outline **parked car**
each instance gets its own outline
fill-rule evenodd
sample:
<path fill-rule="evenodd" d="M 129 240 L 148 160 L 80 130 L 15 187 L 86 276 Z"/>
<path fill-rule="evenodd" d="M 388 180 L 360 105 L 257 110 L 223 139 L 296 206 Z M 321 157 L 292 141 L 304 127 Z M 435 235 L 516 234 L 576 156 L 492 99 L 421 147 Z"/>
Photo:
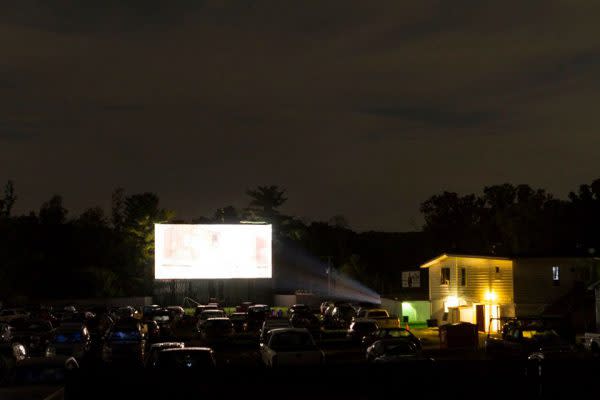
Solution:
<path fill-rule="evenodd" d="M 220 343 L 228 341 L 232 338 L 234 331 L 233 325 L 230 319 L 226 317 L 221 317 L 217 318 L 210 318 L 200 325 L 198 330 L 200 338 L 206 343 L 213 344 Z"/>
<path fill-rule="evenodd" d="M 491 356 L 498 358 L 508 358 L 525 360 L 532 354 L 538 352 L 561 352 L 574 350 L 572 345 L 558 334 L 554 329 L 552 329 L 539 320 L 523 319 L 513 319 L 504 324 L 500 336 L 496 337 L 490 332 L 485 342 L 485 350 Z"/>
<path fill-rule="evenodd" d="M 318 317 L 311 313 L 295 312 L 291 315 L 289 322 L 291 326 L 295 328 L 306 328 L 311 334 L 315 339 L 319 340 L 321 337 L 321 322 Z"/>
<path fill-rule="evenodd" d="M 8 343 L 12 341 L 12 339 L 14 328 L 8 324 L 6 323 L 0 323 L 0 343 Z"/>
<path fill-rule="evenodd" d="M 13 342 L 23 344 L 26 348 L 28 357 L 45 357 L 47 347 L 54 336 L 54 328 L 50 322 L 42 320 L 18 319 L 20 320 L 13 320 L 11 323 L 14 329 L 13 334 Z"/>
<path fill-rule="evenodd" d="M 392 364 L 420 361 L 433 361 L 433 359 L 424 356 L 421 351 L 412 340 L 397 340 L 392 344 L 379 341 L 376 342 L 367 349 L 367 360 L 377 363 L 387 364 L 394 363 Z"/>
<path fill-rule="evenodd" d="M 270 315 L 271 311 L 269 306 L 260 304 L 259 304 L 248 307 L 247 316 L 247 332 L 258 332 L 269 315 Z"/>
<path fill-rule="evenodd" d="M 285 318 L 269 318 L 264 320 L 259 332 L 259 342 L 262 343 L 270 331 L 277 328 L 290 328 L 291 326 L 289 319 Z"/>
<path fill-rule="evenodd" d="M 374 308 L 372 309 L 361 309 L 357 314 L 355 318 L 357 319 L 366 319 L 375 320 L 380 328 L 396 328 L 400 327 L 400 322 L 398 318 L 390 316 L 387 310 L 379 308 Z"/>
<path fill-rule="evenodd" d="M 347 339 L 358 343 L 362 342 L 363 338 L 375 332 L 378 328 L 377 321 L 369 319 L 357 319 L 351 322 L 346 335 Z"/>
<path fill-rule="evenodd" d="M 249 307 L 255 304 L 253 303 L 255 302 L 248 301 L 246 302 L 242 302 L 240 305 L 236 306 L 236 312 L 240 312 L 245 313 L 247 312 Z"/>
<path fill-rule="evenodd" d="M 325 311 L 330 307 L 334 307 L 334 303 L 329 301 L 325 301 L 321 303 L 320 308 L 320 312 L 321 314 L 325 314 Z"/>
<path fill-rule="evenodd" d="M 185 312 L 184 308 L 180 306 L 169 306 L 166 308 L 171 314 L 171 319 L 173 320 L 177 320 L 181 319 Z"/>
<path fill-rule="evenodd" d="M 197 328 L 200 329 L 200 326 L 206 322 L 209 318 L 222 318 L 227 316 L 223 310 L 213 309 L 208 309 L 206 310 L 205 310 L 199 315 L 197 323 Z"/>
<path fill-rule="evenodd" d="M 159 309 L 162 308 L 158 305 L 154 304 L 155 305 L 147 305 L 142 307 L 142 317 L 144 320 L 151 319 L 154 311 Z"/>
<path fill-rule="evenodd" d="M 135 365 L 142 365 L 144 358 L 146 341 L 143 333 L 140 327 L 130 326 L 115 326 L 107 333 L 102 352 L 102 360 L 106 363 L 128 364 Z"/>
<path fill-rule="evenodd" d="M 184 348 L 185 344 L 182 342 L 162 342 L 160 343 L 155 343 L 151 345 L 146 353 L 146 356 L 144 364 L 146 368 L 156 368 L 158 361 L 158 353 L 164 350 L 174 348 Z"/>
<path fill-rule="evenodd" d="M 353 318 L 356 317 L 356 312 L 353 306 L 349 304 L 342 304 L 334 307 L 331 313 L 331 318 L 336 327 L 343 329 L 346 329 L 350 324 Z"/>
<path fill-rule="evenodd" d="M 265 366 L 270 367 L 306 365 L 322 365 L 325 361 L 325 355 L 316 345 L 313 338 L 308 330 L 301 328 L 279 328 L 269 331 L 264 340 L 260 345 L 260 351 L 261 359 Z"/>
<path fill-rule="evenodd" d="M 246 329 L 247 322 L 248 318 L 246 312 L 237 312 L 233 313 L 229 316 L 234 328 L 235 332 L 237 333 L 241 333 L 245 331 Z"/>
<path fill-rule="evenodd" d="M 211 348 L 203 347 L 189 347 L 187 348 L 172 348 L 163 350 L 158 353 L 158 359 L 155 367 L 162 369 L 212 369 L 216 367 L 216 361 L 213 350 Z"/>
<path fill-rule="evenodd" d="M 151 321 L 153 321 L 157 324 L 160 329 L 159 333 L 161 337 L 165 337 L 172 334 L 172 325 L 173 321 L 172 314 L 168 309 L 155 309 L 152 314 Z"/>
<path fill-rule="evenodd" d="M 390 350 L 399 346 L 408 352 L 412 353 L 421 352 L 421 351 L 410 338 L 397 338 L 392 341 L 380 340 L 376 341 L 372 344 L 366 349 L 366 361 L 373 361 L 377 358 L 387 354 Z"/>
<path fill-rule="evenodd" d="M 206 305 L 197 305 L 195 308 L 194 312 L 194 316 L 197 317 L 199 317 L 202 312 L 206 309 L 207 309 Z"/>
<path fill-rule="evenodd" d="M 17 342 L 9 343 L 11 342 L 0 342 L 0 385 L 9 384 L 13 382 L 15 378 L 17 369 L 22 362 L 27 358 L 27 351 L 25 346 Z"/>
<path fill-rule="evenodd" d="M 25 310 L 21 309 L 16 309 L 12 308 L 14 309 L 4 309 L 0 311 L 0 322 L 11 322 L 12 320 L 19 319 L 25 319 L 29 317 L 29 313 Z"/>
<path fill-rule="evenodd" d="M 295 313 L 299 312 L 300 313 L 310 313 L 311 311 L 309 306 L 305 304 L 294 304 L 288 308 L 288 313 L 290 316 Z"/>
<path fill-rule="evenodd" d="M 60 327 L 56 328 L 53 339 L 51 341 L 46 350 L 46 356 L 51 357 L 59 355 L 73 357 L 78 360 L 81 360 L 87 353 L 90 349 L 91 345 L 91 338 L 88 330 L 86 326 L 80 323 L 63 323 Z"/>
<path fill-rule="evenodd" d="M 147 340 L 151 343 L 155 343 L 161 340 L 161 329 L 159 325 L 156 321 L 152 320 L 145 322 L 146 328 L 146 336 Z"/>
<path fill-rule="evenodd" d="M 393 341 L 397 339 L 408 339 L 412 341 L 419 350 L 422 347 L 421 342 L 412 332 L 403 328 L 381 328 L 368 335 L 363 338 L 362 344 L 366 347 L 370 346 L 375 342 L 379 340 L 389 341 Z"/>
<path fill-rule="evenodd" d="M 600 333 L 586 332 L 584 335 L 583 344 L 586 350 L 590 351 L 596 355 L 600 355 Z"/>

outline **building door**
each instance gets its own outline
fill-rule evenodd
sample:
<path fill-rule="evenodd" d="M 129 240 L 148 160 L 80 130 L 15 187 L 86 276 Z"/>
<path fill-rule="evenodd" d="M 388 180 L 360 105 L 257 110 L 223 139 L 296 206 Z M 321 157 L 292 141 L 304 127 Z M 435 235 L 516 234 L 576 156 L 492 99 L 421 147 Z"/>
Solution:
<path fill-rule="evenodd" d="M 479 305 L 476 305 L 476 322 L 478 331 L 486 332 L 485 321 L 485 305 L 481 304 L 477 304 Z"/>

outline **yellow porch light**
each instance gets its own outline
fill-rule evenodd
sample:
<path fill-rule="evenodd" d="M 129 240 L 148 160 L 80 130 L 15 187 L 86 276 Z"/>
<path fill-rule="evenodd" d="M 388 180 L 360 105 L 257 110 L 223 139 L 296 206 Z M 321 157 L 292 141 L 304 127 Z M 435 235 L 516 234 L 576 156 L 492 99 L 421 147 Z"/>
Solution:
<path fill-rule="evenodd" d="M 496 293 L 492 292 L 494 291 L 489 291 L 487 292 L 486 292 L 484 297 L 486 301 L 490 301 L 492 302 L 496 301 L 497 297 Z"/>
<path fill-rule="evenodd" d="M 446 300 L 446 307 L 458 307 L 459 305 L 459 300 L 457 296 L 448 296 Z"/>

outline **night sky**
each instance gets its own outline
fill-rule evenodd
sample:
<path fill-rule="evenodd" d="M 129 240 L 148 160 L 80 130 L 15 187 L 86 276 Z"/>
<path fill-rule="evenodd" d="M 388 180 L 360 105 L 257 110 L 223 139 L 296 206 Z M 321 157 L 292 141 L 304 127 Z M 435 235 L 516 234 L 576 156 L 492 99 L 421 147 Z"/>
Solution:
<path fill-rule="evenodd" d="M 54 193 L 62 194 L 71 217 L 92 206 L 109 207 L 112 189 L 122 185 L 128 194 L 154 190 L 164 204 L 184 219 L 212 214 L 218 206 L 246 206 L 245 189 L 273 183 L 287 188 L 289 200 L 281 211 L 311 220 L 325 220 L 342 213 L 355 230 L 405 231 L 420 228 L 419 203 L 438 191 L 478 192 L 486 185 L 507 182 L 545 188 L 562 199 L 579 185 L 600 177 L 600 23 L 600 3 L 587 0 L 543 1 L 281 1 L 88 0 L 84 1 L 5 0 L 0 7 L 0 183 L 13 178 L 19 198 L 15 207 L 18 214 L 36 209 Z"/>

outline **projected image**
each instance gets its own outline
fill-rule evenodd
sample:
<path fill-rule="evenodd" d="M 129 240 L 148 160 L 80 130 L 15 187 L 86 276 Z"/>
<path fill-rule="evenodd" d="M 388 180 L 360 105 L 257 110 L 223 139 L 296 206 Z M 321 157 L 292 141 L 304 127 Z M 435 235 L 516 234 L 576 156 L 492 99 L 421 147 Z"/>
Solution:
<path fill-rule="evenodd" d="M 175 225 L 157 224 L 155 228 L 155 279 L 216 279 L 239 278 L 271 278 L 271 225 L 189 225 L 179 224 Z"/>

